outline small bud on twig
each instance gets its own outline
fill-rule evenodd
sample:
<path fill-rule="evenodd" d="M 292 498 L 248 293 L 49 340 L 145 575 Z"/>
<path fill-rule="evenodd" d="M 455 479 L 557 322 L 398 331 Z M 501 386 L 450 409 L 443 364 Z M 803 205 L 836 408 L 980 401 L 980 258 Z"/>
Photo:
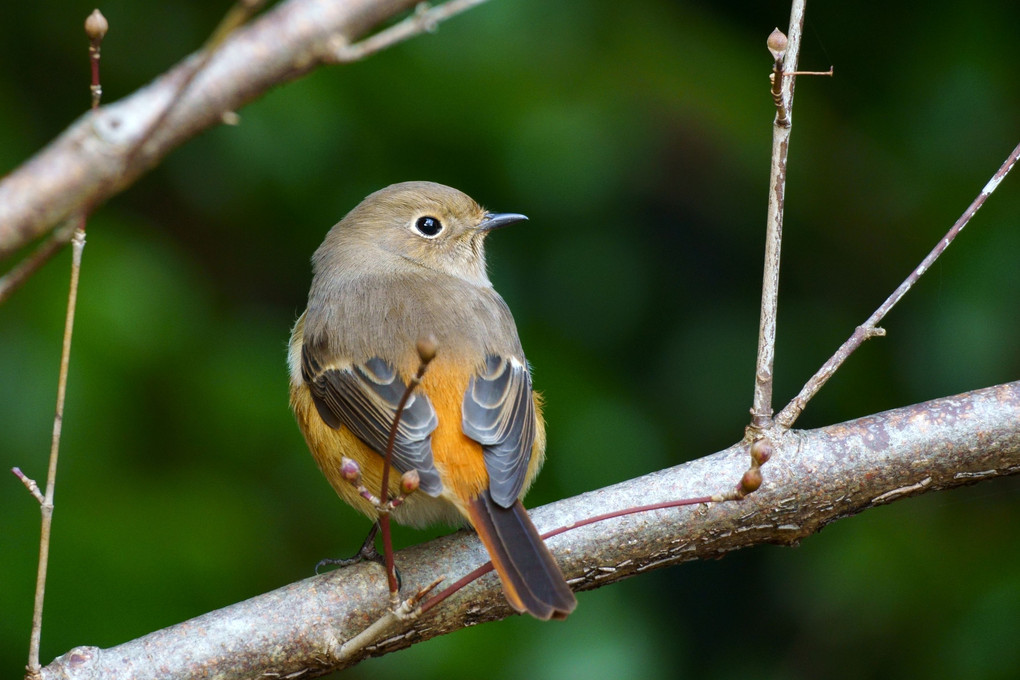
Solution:
<path fill-rule="evenodd" d="M 438 350 L 438 342 L 436 338 L 432 333 L 427 336 L 419 339 L 417 342 L 416 348 L 420 359 L 423 364 L 427 364 L 435 358 Z"/>
<path fill-rule="evenodd" d="M 99 10 L 95 9 L 87 18 L 85 22 L 85 30 L 88 37 L 92 42 L 97 42 L 102 41 L 108 31 L 109 25 L 107 20 Z"/>
<path fill-rule="evenodd" d="M 347 481 L 353 484 L 357 484 L 360 482 L 361 472 L 359 464 L 351 458 L 343 457 L 341 463 L 340 472 L 342 477 Z"/>
<path fill-rule="evenodd" d="M 788 39 L 786 35 L 776 27 L 767 39 L 767 46 L 775 61 L 780 61 L 784 55 L 788 45 Z"/>
<path fill-rule="evenodd" d="M 404 473 L 401 478 L 400 491 L 402 496 L 406 496 L 418 490 L 420 483 L 420 477 L 418 471 L 414 469 L 411 469 Z"/>
<path fill-rule="evenodd" d="M 768 461 L 772 454 L 772 447 L 770 443 L 764 439 L 758 439 L 750 446 L 750 455 L 755 464 L 759 466 Z"/>
<path fill-rule="evenodd" d="M 753 492 L 760 488 L 762 481 L 762 475 L 760 470 L 756 465 L 745 471 L 740 482 L 738 493 L 741 497 L 745 495 Z"/>
<path fill-rule="evenodd" d="M 26 476 L 18 467 L 14 467 L 11 471 L 25 486 L 34 498 L 41 504 L 45 503 L 45 499 L 39 488 L 34 480 Z"/>
<path fill-rule="evenodd" d="M 100 80 L 100 59 L 101 45 L 109 27 L 108 21 L 97 8 L 87 18 L 85 22 L 85 30 L 89 40 L 89 55 L 91 70 L 91 81 L 90 88 L 92 109 L 98 109 L 102 96 L 102 88 Z"/>

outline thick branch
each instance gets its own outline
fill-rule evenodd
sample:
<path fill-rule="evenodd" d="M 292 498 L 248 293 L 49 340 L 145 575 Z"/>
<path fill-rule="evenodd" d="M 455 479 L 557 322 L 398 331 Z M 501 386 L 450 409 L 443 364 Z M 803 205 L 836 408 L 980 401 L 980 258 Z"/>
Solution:
<path fill-rule="evenodd" d="M 351 43 L 380 22 L 414 6 L 417 0 L 347 0 L 343 2 L 322 2 L 318 0 L 291 0 L 278 5 L 251 24 L 232 33 L 188 86 L 168 117 L 137 154 L 129 151 L 166 108 L 201 56 L 194 54 L 149 85 L 124 99 L 84 115 L 47 147 L 0 182 L 0 258 L 35 239 L 72 213 L 96 206 L 123 189 L 183 142 L 219 122 L 224 114 L 237 109 L 267 92 L 271 87 L 299 77 L 324 61 L 331 61 L 337 46 Z"/>
<path fill-rule="evenodd" d="M 794 544 L 835 520 L 912 495 L 1020 472 L 1020 381 L 894 410 L 817 430 L 787 432 L 765 470 L 765 484 L 743 501 L 633 515 L 573 530 L 548 540 L 574 588 L 591 589 L 649 570 L 762 543 Z M 344 657 L 342 643 L 385 614 L 389 603 L 383 570 L 377 564 L 361 564 L 299 582 L 107 650 L 90 647 L 75 648 L 44 669 L 44 678 L 122 677 L 149 678 L 288 676 L 311 677 L 354 664 L 366 655 L 380 655 L 472 624 L 510 616 L 496 577 L 487 575 L 414 622 L 354 656 Z M 738 479 L 746 465 L 747 450 L 743 444 L 692 462 L 539 508 L 532 514 L 541 531 L 569 524 L 594 514 L 644 504 L 705 494 Z M 443 575 L 450 582 L 488 559 L 474 535 L 461 532 L 398 553 L 404 593 L 411 593 Z"/>

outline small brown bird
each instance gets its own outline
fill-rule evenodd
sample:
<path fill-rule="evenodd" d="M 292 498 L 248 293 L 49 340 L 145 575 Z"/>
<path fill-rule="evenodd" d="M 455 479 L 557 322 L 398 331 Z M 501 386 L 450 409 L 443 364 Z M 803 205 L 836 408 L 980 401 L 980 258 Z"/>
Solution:
<path fill-rule="evenodd" d="M 399 473 L 416 469 L 421 486 L 391 513 L 395 521 L 419 527 L 437 522 L 470 523 L 487 549 L 511 607 L 541 619 L 564 618 L 576 607 L 575 597 L 520 501 L 544 460 L 546 439 L 540 399 L 532 390 L 530 373 L 510 310 L 489 281 L 485 268 L 484 239 L 491 230 L 526 219 L 523 215 L 489 213 L 461 191 L 430 182 L 405 182 L 372 193 L 332 228 L 313 257 L 313 278 L 307 307 L 292 331 L 289 354 L 291 406 L 315 460 L 341 498 L 374 520 L 378 513 L 340 473 L 343 456 L 359 463 L 366 488 L 380 488 L 387 440 L 398 403 L 419 364 L 417 340 L 434 335 L 439 350 L 400 418 L 392 464 Z M 390 475 L 391 494 L 397 495 L 401 475 Z"/>

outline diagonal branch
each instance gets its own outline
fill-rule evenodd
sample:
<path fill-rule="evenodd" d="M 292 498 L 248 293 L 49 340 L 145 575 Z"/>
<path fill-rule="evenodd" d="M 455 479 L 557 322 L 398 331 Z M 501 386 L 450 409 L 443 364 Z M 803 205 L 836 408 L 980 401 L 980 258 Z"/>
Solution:
<path fill-rule="evenodd" d="M 767 478 L 759 491 L 742 501 L 632 515 L 565 532 L 548 541 L 574 589 L 588 590 L 651 570 L 762 543 L 795 544 L 833 521 L 909 496 L 1020 472 L 1020 381 L 902 408 L 821 429 L 788 431 L 772 457 Z M 161 678 L 209 677 L 214 668 L 217 678 L 280 677 L 313 677 L 471 625 L 512 615 L 495 577 L 489 575 L 463 589 L 440 606 L 349 658 L 338 655 L 345 642 L 383 616 L 389 607 L 385 576 L 377 564 L 363 563 L 287 586 L 107 650 L 91 647 L 74 648 L 42 670 L 44 678 L 124 677 Z M 691 496 L 723 479 L 735 479 L 746 465 L 746 445 L 741 443 L 714 455 L 535 509 L 532 514 L 540 529 L 567 525 L 594 514 Z M 403 587 L 416 591 L 442 576 L 452 580 L 486 562 L 486 552 L 471 533 L 461 532 L 400 552 Z"/>
<path fill-rule="evenodd" d="M 0 258 L 6 257 L 83 207 L 96 206 L 121 191 L 188 139 L 223 120 L 225 115 L 260 97 L 273 87 L 298 78 L 323 63 L 335 61 L 337 45 L 351 44 L 382 22 L 416 6 L 416 0 L 347 0 L 343 2 L 323 2 L 316 0 L 287 0 L 227 37 L 152 135 L 136 153 L 130 151 L 173 101 L 183 79 L 194 73 L 194 61 L 203 59 L 201 52 L 192 55 L 155 81 L 122 100 L 85 114 L 42 151 L 0 181 Z M 411 25 L 421 33 L 455 12 L 430 14 L 430 20 Z M 473 4 L 462 2 L 453 8 L 460 12 Z M 399 39 L 414 36 L 414 30 L 404 30 Z"/>
<path fill-rule="evenodd" d="M 943 253 L 1020 159 L 1020 144 L 1018 144 L 977 196 L 944 236 L 913 271 L 864 323 L 856 328 L 854 332 L 811 378 L 796 396 L 776 417 L 776 422 L 783 428 L 791 427 L 803 410 L 808 402 L 859 346 L 872 337 L 884 335 L 884 330 L 877 325 Z"/>

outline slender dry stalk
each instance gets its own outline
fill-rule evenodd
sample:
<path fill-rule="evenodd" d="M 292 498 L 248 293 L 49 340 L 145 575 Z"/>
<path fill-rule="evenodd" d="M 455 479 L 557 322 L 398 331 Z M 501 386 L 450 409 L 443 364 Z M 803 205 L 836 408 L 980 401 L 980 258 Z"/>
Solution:
<path fill-rule="evenodd" d="M 0 305 L 7 301 L 21 286 L 69 242 L 77 227 L 76 220 L 69 220 L 52 232 L 49 236 L 37 249 L 27 256 L 0 278 Z"/>
<path fill-rule="evenodd" d="M 796 71 L 803 25 L 806 0 L 793 0 L 788 35 L 781 57 L 777 55 L 773 75 L 773 96 L 777 105 L 777 115 L 773 126 L 772 157 L 769 184 L 769 194 L 758 348 L 752 410 L 752 427 L 760 431 L 768 427 L 772 420 L 773 369 L 774 365 L 780 260 L 789 142 L 792 129 L 792 108 L 796 76 L 783 74 Z"/>
<path fill-rule="evenodd" d="M 59 373 L 56 405 L 44 499 L 40 507 L 42 514 L 39 558 L 30 642 L 27 677 L 38 678 L 40 673 L 39 654 L 44 600 L 51 532 L 58 458 L 62 429 L 68 372 L 82 253 L 85 243 L 85 234 L 83 228 L 78 228 L 72 238 L 72 264 Z"/>
<path fill-rule="evenodd" d="M 337 36 L 331 52 L 327 56 L 327 61 L 335 63 L 348 63 L 360 60 L 422 33 L 435 31 L 440 23 L 488 0 L 450 0 L 431 8 L 424 2 L 419 4 L 413 14 L 402 21 L 354 44 L 349 44 L 342 35 Z"/>
<path fill-rule="evenodd" d="M 1013 168 L 1020 158 L 1020 144 L 1017 145 L 977 196 L 944 236 L 913 271 L 864 323 L 856 328 L 854 332 L 811 378 L 796 396 L 777 416 L 776 421 L 781 428 L 791 428 L 808 402 L 858 347 L 871 337 L 884 335 L 885 331 L 877 325 L 942 254 Z"/>
<path fill-rule="evenodd" d="M 417 348 L 420 361 L 417 371 L 408 383 L 396 409 L 389 433 L 385 454 L 381 478 L 379 523 L 382 535 L 389 590 L 395 605 L 399 600 L 399 588 L 394 559 L 389 509 L 390 502 L 389 481 L 397 430 L 404 411 L 413 392 L 420 384 L 430 363 L 435 357 L 438 347 L 435 337 L 431 335 L 427 338 L 418 339 Z"/>

